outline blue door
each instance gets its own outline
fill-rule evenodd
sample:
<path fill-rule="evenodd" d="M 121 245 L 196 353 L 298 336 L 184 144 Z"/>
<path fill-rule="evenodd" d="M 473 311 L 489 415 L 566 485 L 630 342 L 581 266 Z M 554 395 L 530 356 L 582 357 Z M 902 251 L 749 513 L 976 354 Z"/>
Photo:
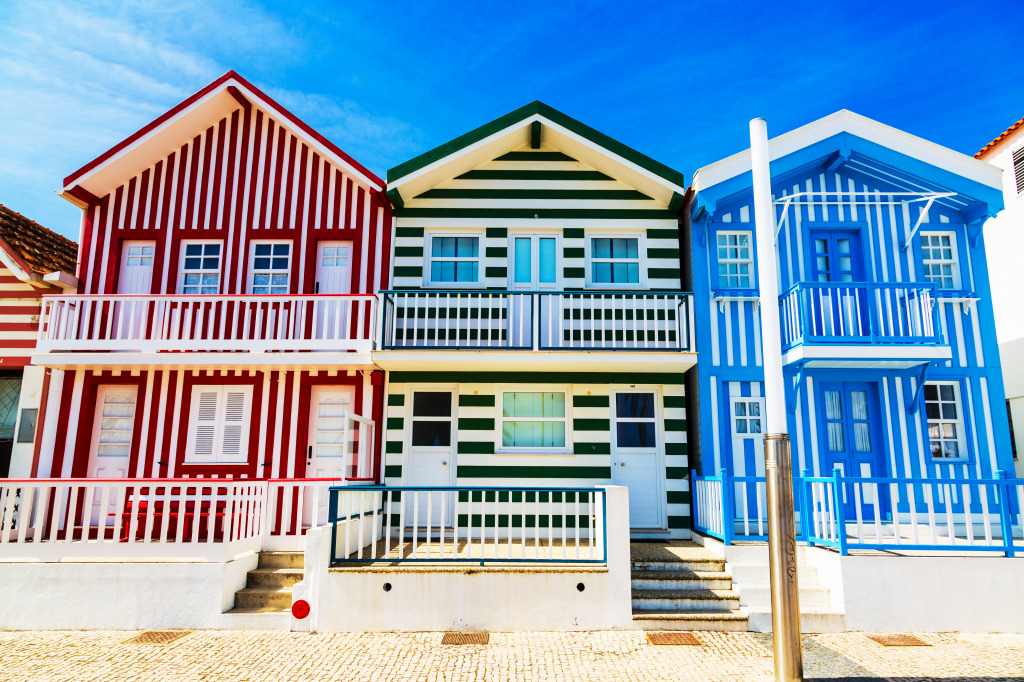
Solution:
<path fill-rule="evenodd" d="M 865 281 L 863 254 L 859 232 L 847 230 L 823 230 L 815 229 L 810 231 L 811 261 L 811 275 L 814 282 L 824 285 L 811 288 L 810 304 L 812 311 L 813 336 L 824 337 L 837 337 L 831 340 L 839 342 L 854 342 L 859 337 L 870 337 L 869 306 L 869 293 L 865 287 L 852 285 L 847 283 L 861 283 Z"/>
<path fill-rule="evenodd" d="M 829 476 L 836 467 L 841 470 L 843 476 L 856 478 L 879 477 L 886 475 L 882 450 L 881 425 L 877 385 L 872 383 L 850 382 L 823 382 L 820 386 L 820 411 L 823 428 L 821 474 Z M 882 496 L 879 500 L 880 508 L 884 508 L 884 489 L 876 490 L 874 486 L 861 486 L 859 495 L 861 519 L 874 519 L 874 494 Z M 847 520 L 856 519 L 858 497 L 853 485 L 846 485 L 843 492 L 844 509 Z"/>

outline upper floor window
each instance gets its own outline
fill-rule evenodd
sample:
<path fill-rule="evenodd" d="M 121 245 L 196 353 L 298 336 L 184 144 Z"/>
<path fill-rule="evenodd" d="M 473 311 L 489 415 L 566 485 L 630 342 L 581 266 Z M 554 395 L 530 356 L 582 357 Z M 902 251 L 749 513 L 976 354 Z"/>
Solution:
<path fill-rule="evenodd" d="M 926 280 L 935 284 L 942 289 L 958 289 L 960 285 L 955 233 L 951 232 L 922 232 L 921 236 L 924 276 Z"/>
<path fill-rule="evenodd" d="M 285 294 L 289 292 L 291 242 L 252 242 L 250 278 L 250 294 Z"/>
<path fill-rule="evenodd" d="M 222 246 L 220 242 L 192 243 L 187 242 L 182 245 L 181 269 L 179 281 L 179 291 L 183 294 L 220 294 L 221 262 L 221 254 Z"/>
<path fill-rule="evenodd" d="M 589 238 L 590 278 L 589 284 L 618 286 L 635 284 L 640 285 L 643 279 L 640 237 L 599 237 L 593 236 Z"/>
<path fill-rule="evenodd" d="M 966 459 L 967 455 L 965 450 L 962 411 L 959 393 L 959 385 L 955 382 L 928 382 L 923 386 L 930 449 L 931 455 L 934 459 L 953 460 Z"/>
<path fill-rule="evenodd" d="M 154 242 L 137 242 L 127 246 L 127 250 L 125 264 L 128 266 L 137 266 L 152 267 L 155 248 Z"/>
<path fill-rule="evenodd" d="M 1013 151 L 1012 156 L 1012 162 L 1015 179 L 1015 186 L 1018 194 L 1024 193 L 1024 146 Z"/>
<path fill-rule="evenodd" d="M 751 247 L 752 233 L 748 231 L 718 231 L 717 236 L 718 274 L 719 289 L 748 289 L 753 288 L 753 256 Z"/>
<path fill-rule="evenodd" d="M 432 284 L 475 284 L 480 281 L 481 237 L 477 235 L 433 234 L 429 236 L 427 264 L 427 283 Z"/>

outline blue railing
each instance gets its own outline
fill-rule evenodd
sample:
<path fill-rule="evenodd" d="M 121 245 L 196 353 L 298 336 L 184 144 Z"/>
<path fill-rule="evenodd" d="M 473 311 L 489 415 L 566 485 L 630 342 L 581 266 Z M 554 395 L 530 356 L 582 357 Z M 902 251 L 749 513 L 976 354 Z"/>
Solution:
<path fill-rule="evenodd" d="M 469 289 L 465 290 L 393 290 L 380 292 L 383 299 L 382 349 L 587 350 L 677 351 L 690 352 L 694 350 L 692 296 L 689 292 L 636 290 L 612 291 L 512 291 Z"/>
<path fill-rule="evenodd" d="M 799 282 L 780 295 L 781 330 L 783 351 L 801 344 L 897 344 L 938 345 L 943 342 L 938 311 L 935 304 L 935 286 L 930 284 Z"/>
<path fill-rule="evenodd" d="M 971 551 L 999 552 L 1011 557 L 1021 549 L 1024 524 L 1024 479 L 1008 479 L 1000 470 L 993 479 L 955 479 L 844 477 L 837 468 L 831 477 L 815 477 L 807 470 L 794 478 L 794 508 L 799 539 L 809 544 L 835 548 L 844 556 L 852 549 Z M 724 468 L 715 476 L 692 476 L 694 530 L 721 540 L 727 545 L 737 540 L 756 541 L 768 540 L 765 477 L 731 476 Z"/>
<path fill-rule="evenodd" d="M 481 487 L 431 487 L 351 486 L 330 488 L 329 511 L 332 563 L 343 564 L 376 562 L 399 563 L 566 563 L 607 564 L 606 492 L 603 488 Z"/>

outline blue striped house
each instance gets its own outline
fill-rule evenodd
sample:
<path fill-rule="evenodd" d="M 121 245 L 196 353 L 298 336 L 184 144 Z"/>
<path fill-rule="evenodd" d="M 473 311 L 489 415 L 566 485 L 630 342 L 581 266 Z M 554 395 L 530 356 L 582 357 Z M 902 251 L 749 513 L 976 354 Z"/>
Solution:
<path fill-rule="evenodd" d="M 769 144 L 779 277 L 782 348 L 794 471 L 829 477 L 838 468 L 844 476 L 952 479 L 993 478 L 998 471 L 1013 472 L 983 235 L 985 221 L 1002 209 L 999 169 L 845 110 L 772 139 Z M 701 360 L 688 377 L 687 393 L 699 396 L 699 410 L 690 416 L 692 456 L 704 475 L 763 476 L 763 383 L 750 150 L 697 170 L 687 196 L 684 282 L 698 301 L 695 323 Z M 859 502 L 846 497 L 847 512 Z"/>

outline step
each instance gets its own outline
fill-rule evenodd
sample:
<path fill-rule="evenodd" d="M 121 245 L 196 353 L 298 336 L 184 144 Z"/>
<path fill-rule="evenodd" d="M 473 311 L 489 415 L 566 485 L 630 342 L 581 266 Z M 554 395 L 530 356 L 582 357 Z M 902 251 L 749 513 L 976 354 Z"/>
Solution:
<path fill-rule="evenodd" d="M 801 603 L 800 623 L 802 633 L 806 634 L 846 632 L 845 614 L 831 608 L 817 607 L 806 607 Z M 741 611 L 747 614 L 750 632 L 772 632 L 771 610 L 762 608 L 752 609 L 741 607 Z"/>
<path fill-rule="evenodd" d="M 740 595 L 741 606 L 769 610 L 771 603 L 771 589 L 769 584 L 743 584 L 734 582 L 733 587 Z M 827 589 L 820 586 L 811 586 L 801 585 L 799 589 L 799 603 L 802 611 L 805 607 L 831 608 L 831 592 Z"/>
<path fill-rule="evenodd" d="M 292 620 L 291 612 L 278 610 L 270 611 L 255 609 L 239 609 L 235 608 L 221 615 L 220 628 L 235 630 L 290 631 Z"/>
<path fill-rule="evenodd" d="M 631 590 L 632 604 L 634 612 L 641 611 L 665 610 L 672 611 L 727 611 L 739 609 L 739 594 L 731 590 L 687 589 L 685 590 Z"/>
<path fill-rule="evenodd" d="M 272 552 L 259 552 L 258 569 L 269 568 L 295 568 L 302 569 L 304 566 L 304 553 L 297 552 L 270 551 Z"/>
<path fill-rule="evenodd" d="M 282 589 L 246 588 L 236 592 L 234 605 L 235 609 L 256 609 L 262 611 L 271 611 L 290 610 L 292 602 L 292 592 L 290 588 Z"/>
<path fill-rule="evenodd" d="M 303 570 L 299 568 L 258 568 L 248 572 L 247 577 L 246 588 L 262 588 L 275 589 L 290 588 L 303 579 Z"/>
<path fill-rule="evenodd" d="M 637 570 L 631 572 L 631 585 L 633 589 L 718 589 L 729 590 L 732 585 L 732 579 L 729 573 L 714 571 L 677 571 L 655 570 Z"/>
<path fill-rule="evenodd" d="M 713 558 L 708 557 L 683 560 L 642 560 L 632 559 L 631 564 L 632 571 L 679 571 L 702 572 L 725 572 L 725 559 Z"/>
<path fill-rule="evenodd" d="M 642 610 L 634 612 L 633 616 L 634 624 L 639 628 L 645 630 L 711 631 L 720 631 L 739 632 L 748 631 L 747 615 L 737 610 L 725 611 L 684 611 Z"/>

